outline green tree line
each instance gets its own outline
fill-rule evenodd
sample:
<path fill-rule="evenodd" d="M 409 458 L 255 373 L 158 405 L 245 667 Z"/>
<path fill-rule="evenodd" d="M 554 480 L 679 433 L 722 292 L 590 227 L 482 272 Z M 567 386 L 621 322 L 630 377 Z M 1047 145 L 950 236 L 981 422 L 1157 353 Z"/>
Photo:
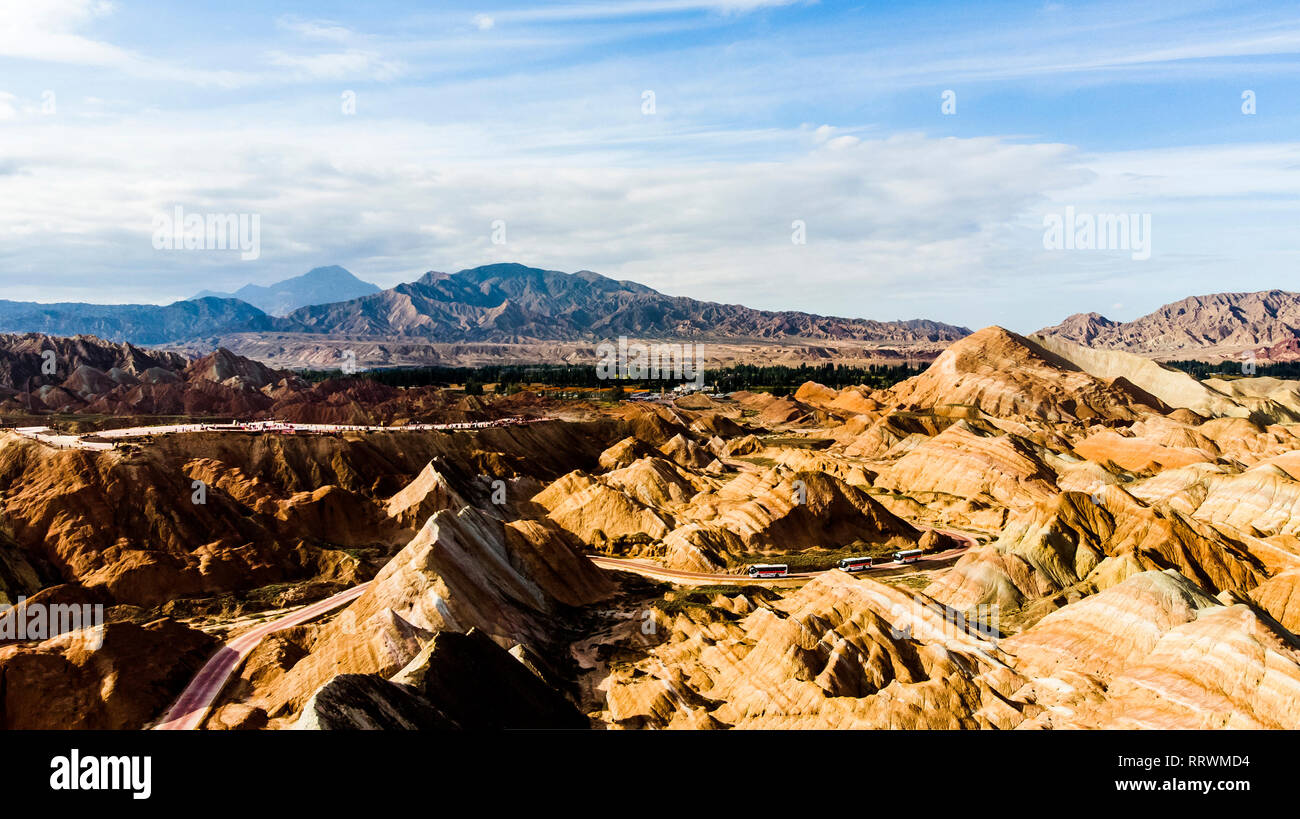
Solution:
<path fill-rule="evenodd" d="M 1300 379 L 1300 362 L 1284 362 L 1264 364 L 1256 364 L 1253 373 L 1245 373 L 1242 360 L 1226 360 L 1212 363 L 1192 360 L 1164 361 L 1167 365 L 1188 373 L 1199 380 L 1225 376 L 1242 376 L 1269 377 L 1292 380 Z"/>
<path fill-rule="evenodd" d="M 475 394 L 481 394 L 483 384 L 496 383 L 508 394 L 531 384 L 561 388 L 590 389 L 621 387 L 624 392 L 641 389 L 658 390 L 686 382 L 691 379 L 649 380 L 623 379 L 615 381 L 599 378 L 595 366 L 569 365 L 489 365 L 478 367 L 454 367 L 436 366 L 370 369 L 346 376 L 339 370 L 306 370 L 299 373 L 304 379 L 314 382 L 347 377 L 361 378 L 394 387 L 409 387 L 465 385 Z M 724 392 L 743 390 L 762 390 L 786 395 L 809 380 L 833 388 L 862 385 L 876 388 L 887 387 L 921 372 L 924 367 L 907 364 L 855 366 L 828 363 L 816 365 L 741 365 L 705 370 L 704 382 Z"/>

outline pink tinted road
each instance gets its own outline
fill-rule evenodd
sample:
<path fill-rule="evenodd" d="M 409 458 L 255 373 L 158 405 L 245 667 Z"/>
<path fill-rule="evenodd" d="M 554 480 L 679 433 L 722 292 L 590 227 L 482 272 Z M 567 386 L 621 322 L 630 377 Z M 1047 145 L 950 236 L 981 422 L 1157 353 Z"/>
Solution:
<path fill-rule="evenodd" d="M 279 630 L 302 624 L 356 599 L 369 587 L 370 583 L 366 582 L 248 631 L 229 641 L 208 661 L 183 692 L 155 730 L 193 730 L 201 725 L 213 703 L 232 674 L 244 659 L 266 635 Z"/>

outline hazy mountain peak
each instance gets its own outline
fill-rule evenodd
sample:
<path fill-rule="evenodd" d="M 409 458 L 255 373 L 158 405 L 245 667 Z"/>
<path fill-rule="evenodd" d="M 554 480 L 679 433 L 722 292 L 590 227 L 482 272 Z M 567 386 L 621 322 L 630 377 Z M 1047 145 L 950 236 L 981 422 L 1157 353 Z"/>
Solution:
<path fill-rule="evenodd" d="M 333 265 L 314 268 L 303 275 L 283 280 L 267 286 L 248 284 L 232 294 L 204 290 L 193 299 L 208 297 L 240 299 L 271 315 L 281 316 L 302 307 L 350 300 L 381 291 L 379 287 L 358 278 L 341 266 Z"/>
<path fill-rule="evenodd" d="M 332 265 L 314 268 L 301 276 L 285 281 L 339 282 L 355 283 L 362 281 L 345 268 L 337 265 Z"/>

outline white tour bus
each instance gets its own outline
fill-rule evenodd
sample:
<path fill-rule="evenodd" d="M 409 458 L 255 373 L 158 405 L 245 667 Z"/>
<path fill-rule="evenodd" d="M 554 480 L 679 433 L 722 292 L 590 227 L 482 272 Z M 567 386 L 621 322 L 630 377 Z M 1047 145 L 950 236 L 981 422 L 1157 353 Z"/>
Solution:
<path fill-rule="evenodd" d="M 787 576 L 789 572 L 787 564 L 756 564 L 748 567 L 748 574 L 752 577 L 780 577 Z"/>
<path fill-rule="evenodd" d="M 850 557 L 839 560 L 838 567 L 842 570 L 848 572 L 862 571 L 873 566 L 873 557 Z"/>
<path fill-rule="evenodd" d="M 918 561 L 922 554 L 922 550 L 917 549 L 897 551 L 892 554 L 895 561 L 902 563 L 908 563 Z"/>

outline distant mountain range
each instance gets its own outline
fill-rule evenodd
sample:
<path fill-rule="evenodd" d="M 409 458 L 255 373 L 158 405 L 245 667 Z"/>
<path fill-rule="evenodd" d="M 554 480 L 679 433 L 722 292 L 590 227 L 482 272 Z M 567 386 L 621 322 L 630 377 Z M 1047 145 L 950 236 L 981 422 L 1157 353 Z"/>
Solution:
<path fill-rule="evenodd" d="M 1095 312 L 1072 315 L 1059 324 L 1038 331 L 1038 335 L 1061 337 L 1079 344 L 1100 349 L 1117 349 L 1157 358 L 1198 357 L 1230 357 L 1245 350 L 1254 350 L 1258 358 L 1266 360 L 1293 360 L 1300 357 L 1297 341 L 1300 337 L 1300 294 L 1279 290 L 1246 293 L 1224 293 L 1186 298 L 1129 322 L 1115 322 Z"/>
<path fill-rule="evenodd" d="M 59 336 L 92 335 L 106 340 L 144 345 L 159 345 L 185 339 L 204 338 L 232 332 L 256 332 L 274 330 L 279 320 L 240 300 L 207 297 L 163 306 L 143 304 L 109 305 L 82 303 L 49 303 L 0 301 L 0 333 L 42 333 Z"/>
<path fill-rule="evenodd" d="M 241 300 L 272 316 L 282 316 L 301 307 L 347 301 L 381 291 L 379 287 L 358 278 L 341 266 L 317 267 L 303 275 L 280 281 L 268 286 L 249 284 L 232 293 L 227 293 L 204 290 L 194 296 L 192 300 L 210 297 Z"/>
<path fill-rule="evenodd" d="M 634 282 L 618 281 L 587 270 L 571 274 L 513 264 L 493 264 L 449 274 L 430 272 L 418 280 L 348 302 L 302 308 L 285 317 L 306 332 L 353 336 L 415 337 L 464 342 L 480 341 L 507 342 L 609 338 L 620 336 L 656 338 L 768 339 L 793 338 L 881 341 L 895 343 L 951 341 L 969 334 L 968 329 L 926 320 L 885 322 L 824 316 L 788 311 L 773 312 L 666 295 Z"/>
<path fill-rule="evenodd" d="M 268 287 L 249 285 L 233 294 L 205 294 L 169 305 L 46 304 L 0 301 L 0 333 L 88 334 L 112 341 L 154 346 L 185 345 L 195 355 L 223 343 L 245 353 L 265 347 L 304 348 L 286 360 L 319 359 L 324 345 L 361 340 L 431 345 L 493 345 L 535 349 L 557 343 L 582 344 L 623 336 L 646 339 L 684 339 L 722 344 L 810 342 L 822 349 L 808 355 L 835 357 L 834 349 L 851 346 L 934 352 L 971 333 L 966 328 L 923 319 L 885 321 L 832 317 L 792 311 L 768 311 L 666 295 L 646 286 L 585 271 L 567 273 L 515 264 L 492 264 L 453 273 L 430 272 L 415 281 L 381 291 L 340 267 L 324 267 Z M 1261 361 L 1300 359 L 1300 293 L 1272 290 L 1254 293 L 1227 293 L 1187 298 L 1130 322 L 1116 322 L 1096 313 L 1077 314 L 1037 333 L 1096 348 L 1123 350 L 1155 358 L 1226 358 L 1251 349 Z M 314 303 L 272 315 L 303 299 Z M 329 349 L 321 360 L 337 359 L 337 350 Z"/>
<path fill-rule="evenodd" d="M 856 340 L 904 345 L 917 343 L 944 344 L 970 334 L 968 329 L 922 319 L 890 322 L 831 317 L 788 311 L 774 312 L 668 296 L 640 284 L 615 280 L 586 270 L 571 274 L 512 264 L 495 264 L 448 274 L 431 271 L 417 281 L 343 301 L 302 307 L 278 317 L 240 299 L 206 295 L 165 306 L 0 302 L 0 332 L 41 332 L 56 335 L 92 334 L 111 341 L 153 345 L 211 339 L 233 334 L 290 333 L 352 338 L 372 337 L 421 339 L 432 342 L 518 342 L 603 339 L 619 336 L 661 338 Z M 320 268 L 306 275 L 262 290 L 292 292 L 297 297 L 330 292 L 333 285 L 371 287 L 341 268 Z"/>

